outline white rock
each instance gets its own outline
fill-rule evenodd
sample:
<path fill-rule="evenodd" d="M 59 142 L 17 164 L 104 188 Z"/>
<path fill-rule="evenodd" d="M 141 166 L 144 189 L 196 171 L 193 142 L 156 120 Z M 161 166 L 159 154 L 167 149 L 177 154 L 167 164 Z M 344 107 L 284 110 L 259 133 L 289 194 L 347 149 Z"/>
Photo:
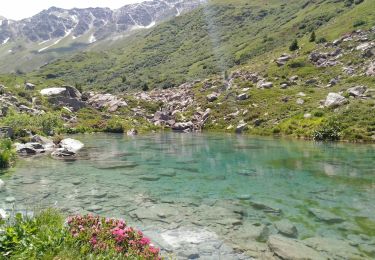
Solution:
<path fill-rule="evenodd" d="M 329 93 L 324 103 L 325 107 L 337 107 L 346 103 L 347 101 L 347 99 L 339 94 L 335 93 Z"/>
<path fill-rule="evenodd" d="M 5 185 L 4 181 L 0 179 L 0 191 L 2 191 L 4 189 Z"/>
<path fill-rule="evenodd" d="M 69 138 L 65 139 L 64 139 L 60 142 L 60 146 L 65 149 L 67 150 L 75 153 L 82 149 L 84 146 L 85 145 L 81 142 L 77 140 Z"/>
<path fill-rule="evenodd" d="M 65 92 L 66 90 L 66 88 L 52 87 L 54 88 L 49 88 L 43 89 L 40 91 L 41 95 L 46 96 L 50 96 L 59 95 Z"/>
<path fill-rule="evenodd" d="M 0 219 L 6 219 L 8 216 L 5 210 L 0 208 Z"/>

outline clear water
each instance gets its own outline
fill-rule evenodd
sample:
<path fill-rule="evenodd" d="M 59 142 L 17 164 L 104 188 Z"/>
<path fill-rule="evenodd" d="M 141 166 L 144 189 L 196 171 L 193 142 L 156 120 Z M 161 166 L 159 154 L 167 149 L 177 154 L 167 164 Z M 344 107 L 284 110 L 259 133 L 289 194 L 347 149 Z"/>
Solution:
<path fill-rule="evenodd" d="M 264 223 L 269 225 L 280 219 L 288 219 L 295 224 L 299 232 L 299 240 L 316 235 L 344 239 L 353 234 L 372 239 L 375 235 L 375 145 L 327 144 L 300 141 L 282 140 L 219 134 L 181 134 L 165 133 L 130 138 L 122 135 L 99 134 L 75 136 L 86 144 L 77 160 L 69 161 L 56 160 L 45 156 L 29 158 L 19 161 L 16 168 L 0 176 L 6 183 L 6 191 L 0 194 L 0 208 L 28 209 L 35 207 L 57 206 L 70 213 L 94 211 L 102 215 L 123 217 L 135 225 L 146 228 L 152 226 L 154 230 L 190 226 L 204 227 L 235 246 L 239 242 L 231 230 L 245 223 Z M 309 208 L 320 208 L 343 219 L 343 223 L 331 224 L 319 220 L 309 212 Z M 253 202 L 281 210 L 280 214 L 255 207 Z M 12 206 L 5 201 L 5 197 L 14 197 L 17 202 Z"/>

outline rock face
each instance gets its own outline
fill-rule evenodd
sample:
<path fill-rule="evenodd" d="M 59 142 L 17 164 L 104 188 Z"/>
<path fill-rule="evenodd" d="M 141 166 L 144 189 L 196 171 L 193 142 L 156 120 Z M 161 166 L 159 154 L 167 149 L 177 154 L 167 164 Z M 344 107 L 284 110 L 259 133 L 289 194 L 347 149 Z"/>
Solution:
<path fill-rule="evenodd" d="M 332 108 L 340 106 L 347 103 L 347 99 L 339 94 L 335 93 L 329 93 L 325 101 L 324 105 L 327 107 Z"/>
<path fill-rule="evenodd" d="M 282 259 L 295 260 L 313 260 L 328 259 L 317 252 L 313 249 L 296 240 L 276 235 L 272 235 L 269 239 L 267 244 L 272 252 L 276 255 Z"/>
<path fill-rule="evenodd" d="M 74 111 L 76 111 L 84 107 L 85 107 L 85 103 L 81 100 L 82 97 L 80 92 L 75 88 L 71 86 L 64 86 L 60 87 L 55 87 L 43 89 L 40 91 L 41 95 L 42 95 L 48 98 L 48 101 L 52 104 L 56 106 L 65 107 L 69 107 Z"/>
<path fill-rule="evenodd" d="M 102 39 L 118 33 L 131 31 L 133 29 L 151 27 L 156 23 L 178 15 L 181 13 L 195 9 L 201 4 L 201 0 L 184 0 L 180 1 L 170 0 L 157 0 L 144 3 L 140 3 L 127 5 L 115 10 L 111 10 L 108 8 L 91 8 L 79 9 L 75 8 L 69 10 L 53 7 L 43 11 L 32 17 L 18 21 L 13 21 L 5 19 L 1 19 L 0 34 L 0 42 L 12 42 L 22 38 L 34 42 L 41 42 L 71 36 L 77 38 L 84 35 L 91 36 L 87 43 L 91 43 L 98 39 Z"/>

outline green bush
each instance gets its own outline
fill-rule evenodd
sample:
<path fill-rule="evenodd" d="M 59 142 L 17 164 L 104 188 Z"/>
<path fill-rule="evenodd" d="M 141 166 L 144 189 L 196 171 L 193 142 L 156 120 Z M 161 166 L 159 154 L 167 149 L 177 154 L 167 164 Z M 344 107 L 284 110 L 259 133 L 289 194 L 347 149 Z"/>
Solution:
<path fill-rule="evenodd" d="M 12 144 L 11 140 L 7 139 L 0 139 L 0 168 L 6 168 L 10 166 L 15 156 L 15 153 L 13 149 L 12 148 Z"/>
<path fill-rule="evenodd" d="M 291 51 L 294 51 L 299 49 L 299 47 L 297 39 L 295 39 L 291 44 L 289 47 L 290 52 Z"/>
<path fill-rule="evenodd" d="M 336 141 L 340 140 L 341 134 L 341 127 L 338 121 L 330 121 L 325 124 L 324 124 L 318 129 L 313 132 L 313 139 L 316 141 Z"/>

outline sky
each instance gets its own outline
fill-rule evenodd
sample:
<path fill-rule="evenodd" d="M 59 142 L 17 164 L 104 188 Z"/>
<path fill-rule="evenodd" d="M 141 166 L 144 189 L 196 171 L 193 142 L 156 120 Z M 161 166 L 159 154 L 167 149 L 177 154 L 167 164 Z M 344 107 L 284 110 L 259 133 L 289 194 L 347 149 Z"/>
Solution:
<path fill-rule="evenodd" d="M 67 9 L 75 8 L 100 7 L 108 7 L 114 9 L 124 6 L 124 5 L 143 1 L 145 0 L 0 0 L 0 15 L 13 20 L 18 20 L 30 17 L 38 13 L 43 10 L 48 8 L 54 6 Z"/>

